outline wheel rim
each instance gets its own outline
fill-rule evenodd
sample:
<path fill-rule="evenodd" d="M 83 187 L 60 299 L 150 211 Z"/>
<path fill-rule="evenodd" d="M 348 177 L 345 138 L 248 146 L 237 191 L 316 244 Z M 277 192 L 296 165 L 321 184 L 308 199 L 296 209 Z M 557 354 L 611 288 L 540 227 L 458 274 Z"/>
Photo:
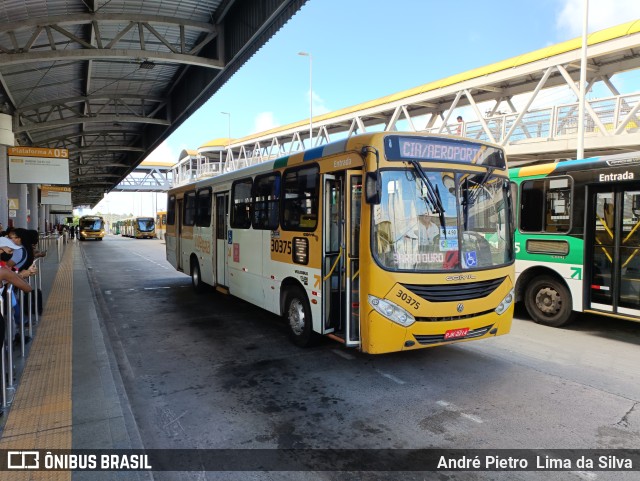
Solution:
<path fill-rule="evenodd" d="M 305 324 L 305 314 L 303 305 L 299 299 L 295 298 L 290 303 L 288 311 L 288 318 L 289 324 L 293 333 L 297 336 L 301 335 L 303 333 Z"/>
<path fill-rule="evenodd" d="M 560 294 L 554 289 L 550 287 L 545 287 L 547 288 L 540 289 L 537 294 L 535 300 L 536 307 L 543 313 L 550 316 L 556 315 L 560 310 L 562 306 L 562 300 Z"/>

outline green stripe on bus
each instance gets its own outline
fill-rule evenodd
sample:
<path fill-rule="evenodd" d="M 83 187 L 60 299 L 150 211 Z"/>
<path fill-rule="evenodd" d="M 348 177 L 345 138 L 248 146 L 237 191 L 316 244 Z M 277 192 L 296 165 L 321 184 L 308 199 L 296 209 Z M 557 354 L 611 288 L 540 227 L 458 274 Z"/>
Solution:
<path fill-rule="evenodd" d="M 274 165 L 273 168 L 276 169 L 284 167 L 286 167 L 288 163 L 289 156 L 287 156 L 278 159 L 274 161 Z"/>

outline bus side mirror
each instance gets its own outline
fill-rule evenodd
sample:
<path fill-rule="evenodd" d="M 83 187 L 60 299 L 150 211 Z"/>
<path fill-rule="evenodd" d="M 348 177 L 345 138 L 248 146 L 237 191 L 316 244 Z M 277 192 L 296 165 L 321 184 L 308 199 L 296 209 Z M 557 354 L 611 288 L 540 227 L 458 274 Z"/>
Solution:
<path fill-rule="evenodd" d="M 365 180 L 365 199 L 368 204 L 380 204 L 381 200 L 381 179 L 380 175 L 378 171 L 374 172 L 367 172 Z"/>

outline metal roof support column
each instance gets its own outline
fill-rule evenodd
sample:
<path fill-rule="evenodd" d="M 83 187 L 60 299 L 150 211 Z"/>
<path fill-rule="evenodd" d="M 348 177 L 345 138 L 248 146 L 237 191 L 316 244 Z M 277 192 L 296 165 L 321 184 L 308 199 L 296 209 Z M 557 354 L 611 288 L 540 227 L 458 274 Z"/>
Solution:
<path fill-rule="evenodd" d="M 417 131 L 417 130 L 414 125 L 411 117 L 406 106 L 404 104 L 402 107 L 402 110 L 406 119 L 408 122 L 410 127 L 413 131 Z"/>
<path fill-rule="evenodd" d="M 238 168 L 241 168 L 242 164 L 243 163 L 244 163 L 244 167 L 248 166 L 248 157 L 246 149 L 247 148 L 243 145 L 240 149 L 238 156 L 237 163 L 238 161 Z"/>
<path fill-rule="evenodd" d="M 436 113 L 429 113 L 430 116 L 425 124 L 424 130 L 428 130 L 432 128 L 435 124 L 438 118 L 438 114 Z M 442 112 L 440 112 L 440 116 L 442 117 Z"/>
<path fill-rule="evenodd" d="M 635 116 L 636 112 L 640 109 L 640 102 L 637 102 L 635 106 L 632 109 L 624 118 L 620 123 L 616 130 L 615 129 L 614 135 L 618 135 L 622 133 L 626 128 L 626 125 L 630 122 L 631 118 Z"/>
<path fill-rule="evenodd" d="M 603 75 L 600 77 L 602 81 L 609 89 L 614 96 L 620 96 L 620 93 L 611 81 L 608 75 Z"/>
<path fill-rule="evenodd" d="M 445 127 L 449 128 L 448 127 L 448 121 L 464 92 L 462 91 L 458 91 L 454 100 L 447 111 L 447 115 L 443 118 L 443 122 L 439 129 L 436 133 L 442 133 Z M 442 112 L 440 114 L 442 117 Z"/>
<path fill-rule="evenodd" d="M 527 138 L 531 138 L 533 137 L 529 131 L 528 127 L 523 123 L 521 127 L 523 131 L 523 132 Z M 513 104 L 510 97 L 505 100 L 512 110 L 512 114 L 518 112 L 516 108 Z M 509 137 L 505 136 L 505 140 Z"/>
<path fill-rule="evenodd" d="M 28 184 L 28 203 L 29 213 L 27 217 L 27 229 L 37 229 L 38 225 L 38 217 L 39 213 L 38 208 L 38 184 Z"/>
<path fill-rule="evenodd" d="M 612 136 L 607 130 L 600 120 L 597 114 L 593 109 L 588 101 L 585 101 L 585 108 L 588 112 L 594 122 L 605 136 Z M 564 67 L 558 64 L 557 68 L 565 79 L 567 83 L 579 100 L 580 96 L 580 91 L 576 87 L 573 80 Z"/>
<path fill-rule="evenodd" d="M 469 90 L 465 88 L 464 93 L 469 101 L 477 116 L 484 130 L 488 137 L 491 142 L 496 143 L 495 139 L 483 117 L 478 107 Z"/>
<path fill-rule="evenodd" d="M 520 123 L 539 92 L 546 83 L 554 67 L 549 67 L 545 72 L 535 88 L 525 106 L 521 110 L 519 114 L 503 140 L 502 139 L 501 145 L 503 146 L 507 144 L 508 140 Z M 510 105 L 513 106 L 509 100 Z"/>
<path fill-rule="evenodd" d="M 324 139 L 325 143 L 326 144 L 330 143 L 330 137 L 328 132 L 326 128 L 326 126 L 322 126 L 318 134 L 320 138 Z"/>
<path fill-rule="evenodd" d="M 396 130 L 395 125 L 398 120 L 400 116 L 401 111 L 401 107 L 399 106 L 394 109 L 394 110 L 392 115 L 384 129 L 385 132 L 390 132 L 388 131 Z"/>

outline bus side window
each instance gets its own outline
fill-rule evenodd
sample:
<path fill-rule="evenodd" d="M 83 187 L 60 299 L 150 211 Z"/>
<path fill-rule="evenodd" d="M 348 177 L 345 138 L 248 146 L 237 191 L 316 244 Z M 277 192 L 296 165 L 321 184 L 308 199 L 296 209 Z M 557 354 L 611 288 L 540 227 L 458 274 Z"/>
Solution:
<path fill-rule="evenodd" d="M 253 202 L 253 206 L 252 225 L 254 229 L 258 229 L 277 230 L 279 223 L 280 173 L 274 174 L 269 174 L 256 177 L 253 184 L 253 190 L 252 194 Z"/>
<path fill-rule="evenodd" d="M 211 192 L 211 188 L 206 188 L 198 191 L 196 197 L 196 212 L 195 225 L 202 227 L 209 227 L 211 224 L 212 202 Z"/>
<path fill-rule="evenodd" d="M 175 221 L 175 217 L 176 201 L 175 195 L 171 195 L 168 199 L 167 206 L 166 225 L 174 225 Z"/>
<path fill-rule="evenodd" d="M 544 189 L 544 180 L 522 181 L 521 190 L 520 228 L 523 232 L 541 232 L 543 228 Z"/>
<path fill-rule="evenodd" d="M 183 216 L 183 225 L 188 226 L 192 226 L 195 224 L 196 214 L 196 191 L 190 191 L 185 193 L 184 197 Z"/>
<path fill-rule="evenodd" d="M 235 181 L 232 186 L 231 215 L 230 224 L 232 228 L 237 228 L 248 229 L 251 225 L 252 205 L 253 203 L 251 194 L 253 182 L 251 178 Z"/>
<path fill-rule="evenodd" d="M 291 230 L 312 231 L 316 229 L 318 221 L 319 171 L 318 166 L 309 166 L 311 167 L 292 168 L 285 171 L 283 182 L 283 198 L 282 207 L 283 211 L 282 222 L 282 228 L 285 230 Z"/>

